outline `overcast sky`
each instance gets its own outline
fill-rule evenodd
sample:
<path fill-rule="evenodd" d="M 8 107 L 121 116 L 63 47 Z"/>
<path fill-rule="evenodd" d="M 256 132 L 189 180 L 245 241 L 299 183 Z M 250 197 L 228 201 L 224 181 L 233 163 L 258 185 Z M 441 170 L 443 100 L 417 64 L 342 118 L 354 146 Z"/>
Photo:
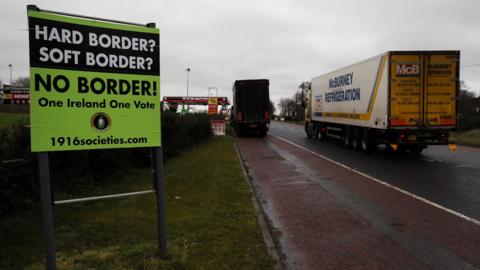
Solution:
<path fill-rule="evenodd" d="M 84 0 L 40 1 L 1 0 L 0 79 L 4 82 L 9 83 L 9 64 L 13 64 L 13 78 L 29 75 L 26 4 L 36 4 L 39 8 L 140 23 L 155 22 L 160 29 L 161 79 L 162 96 L 186 95 L 186 68 L 191 68 L 189 94 L 206 96 L 210 87 L 218 87 L 219 95 L 231 97 L 232 83 L 238 79 L 266 78 L 270 80 L 270 98 L 277 104 L 281 97 L 291 97 L 301 82 L 389 50 L 461 50 L 461 77 L 476 93 L 480 93 L 480 0 L 396 0 L 345 1 L 339 0 L 286 1 L 280 0 L 233 1 L 223 0 L 200 1 L 188 0 L 125 1 L 117 0 Z"/>

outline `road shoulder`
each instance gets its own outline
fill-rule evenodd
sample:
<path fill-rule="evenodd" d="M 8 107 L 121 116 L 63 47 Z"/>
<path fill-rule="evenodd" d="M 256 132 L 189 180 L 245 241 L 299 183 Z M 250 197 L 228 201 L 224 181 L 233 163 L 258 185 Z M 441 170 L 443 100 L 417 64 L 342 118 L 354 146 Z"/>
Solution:
<path fill-rule="evenodd" d="M 386 267 L 400 269 L 446 268 L 459 267 L 472 270 L 480 264 L 479 256 L 476 252 L 480 238 L 479 226 L 464 220 L 367 179 L 363 176 L 268 135 L 264 140 L 241 138 L 238 143 L 260 201 L 266 201 L 267 211 L 275 229 L 279 228 L 283 238 L 287 239 L 288 247 L 282 245 L 283 253 L 296 258 L 288 266 L 292 268 L 297 263 L 301 268 L 312 269 L 316 267 L 339 268 L 350 268 L 355 265 L 378 268 Z M 321 252 L 315 250 L 319 248 L 328 250 Z M 369 248 L 367 253 L 361 248 Z"/>
<path fill-rule="evenodd" d="M 257 220 L 260 229 L 264 240 L 268 255 L 274 260 L 275 264 L 274 269 L 279 270 L 284 269 L 279 250 L 278 245 L 275 240 L 273 236 L 271 224 L 270 222 L 267 222 L 268 218 L 260 204 L 257 196 L 257 192 L 253 184 L 251 175 L 249 175 L 239 148 L 237 142 L 235 142 L 235 147 L 238 158 L 240 162 L 243 175 L 245 180 L 249 186 L 252 192 L 252 202 L 256 212 Z"/>

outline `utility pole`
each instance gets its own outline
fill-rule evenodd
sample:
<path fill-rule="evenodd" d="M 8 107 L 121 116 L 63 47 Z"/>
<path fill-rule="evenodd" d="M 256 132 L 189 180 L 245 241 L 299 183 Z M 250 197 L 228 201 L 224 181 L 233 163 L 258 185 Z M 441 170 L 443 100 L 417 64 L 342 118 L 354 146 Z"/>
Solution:
<path fill-rule="evenodd" d="M 191 70 L 192 69 L 188 68 L 185 70 L 187 74 L 187 110 L 189 113 L 189 99 L 188 101 L 189 97 L 189 74 Z"/>
<path fill-rule="evenodd" d="M 13 65 L 11 64 L 8 65 L 8 66 L 10 69 L 10 86 L 12 83 L 12 69 Z"/>

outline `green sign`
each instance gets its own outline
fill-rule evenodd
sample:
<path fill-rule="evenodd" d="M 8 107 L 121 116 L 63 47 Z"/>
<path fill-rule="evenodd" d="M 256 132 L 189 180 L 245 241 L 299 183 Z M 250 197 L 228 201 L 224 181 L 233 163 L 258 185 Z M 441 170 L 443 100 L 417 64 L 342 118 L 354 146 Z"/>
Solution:
<path fill-rule="evenodd" d="M 30 102 L 31 132 L 31 151 L 36 152 L 91 149 L 153 147 L 161 145 L 160 116 L 159 29 L 147 27 L 99 21 L 28 10 L 30 50 L 30 78 L 31 98 Z"/>

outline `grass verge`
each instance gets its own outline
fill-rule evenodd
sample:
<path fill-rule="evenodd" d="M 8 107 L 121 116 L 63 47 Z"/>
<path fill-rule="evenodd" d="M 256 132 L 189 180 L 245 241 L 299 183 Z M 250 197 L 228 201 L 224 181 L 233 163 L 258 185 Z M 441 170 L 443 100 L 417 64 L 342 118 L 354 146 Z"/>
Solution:
<path fill-rule="evenodd" d="M 476 130 L 472 130 L 464 132 L 451 132 L 450 135 L 450 139 L 456 143 L 460 145 L 464 145 L 471 146 L 480 147 L 480 129 L 474 129 Z"/>
<path fill-rule="evenodd" d="M 28 118 L 29 114 L 27 113 L 8 113 L 0 112 L 0 128 L 3 127 L 8 126 L 12 124 L 17 121 L 28 121 Z"/>
<path fill-rule="evenodd" d="M 273 269 L 273 262 L 268 256 L 256 220 L 255 213 L 251 200 L 251 192 L 243 177 L 231 135 L 212 139 L 166 164 L 166 193 L 168 258 L 164 260 L 159 259 L 158 252 L 156 207 L 154 194 L 128 198 L 116 199 L 72 205 L 54 206 L 55 233 L 57 245 L 57 264 L 59 269 Z M 0 242 L 2 246 L 0 250 L 0 269 L 44 269 L 43 240 L 41 230 L 41 216 L 38 208 L 3 219 L 0 225 Z M 111 194 L 118 192 L 137 191 L 151 188 L 153 180 L 149 169 L 134 171 L 125 177 L 96 188 L 95 193 Z"/>

